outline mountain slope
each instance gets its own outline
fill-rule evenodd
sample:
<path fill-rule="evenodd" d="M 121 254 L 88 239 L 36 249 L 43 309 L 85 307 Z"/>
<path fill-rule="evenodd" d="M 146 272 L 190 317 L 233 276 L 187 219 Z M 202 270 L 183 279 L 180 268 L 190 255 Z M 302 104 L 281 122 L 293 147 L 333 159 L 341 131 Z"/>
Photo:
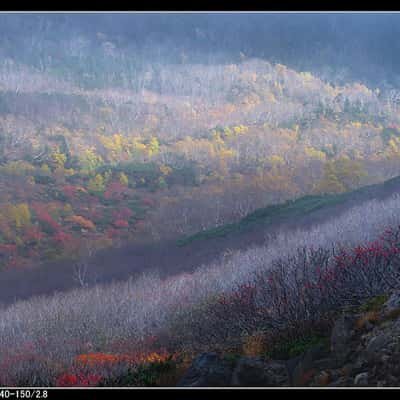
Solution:
<path fill-rule="evenodd" d="M 380 184 L 366 186 L 354 191 L 337 195 L 307 196 L 291 201 L 257 210 L 236 223 L 201 232 L 183 239 L 178 242 L 172 241 L 160 242 L 155 244 L 127 246 L 118 249 L 104 250 L 86 261 L 86 267 L 81 267 L 85 285 L 90 286 L 100 283 L 105 284 L 114 281 L 122 281 L 151 271 L 159 273 L 162 277 L 193 271 L 202 265 L 210 264 L 233 250 L 244 250 L 250 247 L 266 244 L 266 234 L 271 235 L 280 231 L 289 232 L 300 228 L 304 229 L 338 216 L 355 206 L 359 206 L 370 200 L 383 200 L 400 191 L 400 177 L 396 177 Z M 78 286 L 77 271 L 73 263 L 67 261 L 58 263 L 47 263 L 39 269 L 23 271 L 4 271 L 0 283 L 0 302 L 7 304 L 20 299 L 26 299 L 35 295 L 51 294 L 56 291 L 65 291 Z"/>

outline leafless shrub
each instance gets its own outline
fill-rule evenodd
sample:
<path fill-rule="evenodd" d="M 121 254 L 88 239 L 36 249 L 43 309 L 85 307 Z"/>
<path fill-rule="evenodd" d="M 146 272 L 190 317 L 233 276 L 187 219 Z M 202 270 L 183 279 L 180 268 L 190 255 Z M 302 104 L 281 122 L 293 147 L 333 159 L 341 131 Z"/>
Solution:
<path fill-rule="evenodd" d="M 367 266 L 361 268 L 360 259 L 350 250 L 360 244 L 372 242 L 387 228 L 400 225 L 400 199 L 397 195 L 383 202 L 371 201 L 353 208 L 341 215 L 308 230 L 278 233 L 267 245 L 235 252 L 221 262 L 202 267 L 190 274 L 182 274 L 164 279 L 154 275 L 145 275 L 138 279 L 125 282 L 74 290 L 49 297 L 40 297 L 16 303 L 0 311 L 0 360 L 6 360 L 10 351 L 24 350 L 28 345 L 32 348 L 33 359 L 42 359 L 51 365 L 41 376 L 42 381 L 53 379 L 56 371 L 72 367 L 74 356 L 83 353 L 111 350 L 118 341 L 134 343 L 138 350 L 145 339 L 151 336 L 163 336 L 167 344 L 180 346 L 192 344 L 193 339 L 199 340 L 197 346 L 221 343 L 221 339 L 235 344 L 240 336 L 263 327 L 267 330 L 278 330 L 306 319 L 310 322 L 342 303 L 377 293 L 399 282 L 398 256 L 394 254 L 389 265 L 382 252 L 372 256 Z M 2 379 L 10 382 L 22 372 L 28 376 L 43 367 L 39 362 L 24 362 L 15 355 L 7 365 L 0 366 Z M 341 255 L 341 250 L 352 256 L 352 268 L 340 269 L 334 257 Z M 319 276 L 323 278 L 329 272 L 337 275 L 324 289 L 318 287 Z M 223 296 L 233 302 L 233 308 L 229 308 L 220 301 Z M 386 239 L 383 251 L 390 245 L 390 237 Z M 271 285 L 268 278 L 274 279 L 275 284 Z M 320 267 L 320 276 L 315 272 Z"/>

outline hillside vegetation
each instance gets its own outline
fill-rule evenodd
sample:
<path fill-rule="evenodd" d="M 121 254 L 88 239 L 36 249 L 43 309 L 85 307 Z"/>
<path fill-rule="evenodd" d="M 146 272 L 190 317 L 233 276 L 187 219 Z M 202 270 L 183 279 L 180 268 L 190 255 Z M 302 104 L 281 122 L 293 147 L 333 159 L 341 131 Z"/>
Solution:
<path fill-rule="evenodd" d="M 199 361 L 227 365 L 228 381 L 238 386 L 240 368 L 276 370 L 276 384 L 294 383 L 288 364 L 299 369 L 298 358 L 321 362 L 307 351 L 331 341 L 330 354 L 336 353 L 337 320 L 349 313 L 358 318 L 345 345 L 354 350 L 347 360 L 351 365 L 327 363 L 326 371 L 304 366 L 297 383 L 336 382 L 398 384 L 397 375 L 385 379 L 376 371 L 382 363 L 396 374 L 398 307 L 389 315 L 381 309 L 400 289 L 400 92 L 396 89 L 398 56 L 396 15 L 347 16 L 234 14 L 174 15 L 0 14 L 0 386 L 171 386 L 191 381 Z M 379 348 L 387 358 L 364 362 L 360 355 L 374 338 L 391 332 L 397 336 Z M 362 368 L 373 368 L 368 378 Z M 283 357 L 288 365 L 274 362 Z M 330 375 L 317 378 L 316 371 Z M 359 335 L 359 324 L 366 336 Z"/>
<path fill-rule="evenodd" d="M 333 86 L 309 74 L 259 60 L 247 60 L 231 65 L 195 65 L 165 66 L 146 72 L 144 85 L 140 91 L 117 88 L 89 89 L 54 78 L 30 67 L 5 59 L 0 76 L 1 191 L 0 242 L 3 268 L 13 268 L 37 265 L 44 261 L 86 256 L 99 249 L 129 242 L 134 243 L 177 238 L 200 231 L 234 223 L 257 208 L 302 196 L 344 192 L 366 184 L 380 182 L 398 174 L 399 156 L 398 105 L 393 93 L 382 93 L 360 84 Z"/>
<path fill-rule="evenodd" d="M 291 340 L 312 334 L 322 334 L 329 328 L 331 320 L 343 306 L 360 304 L 369 298 L 383 294 L 398 287 L 398 254 L 399 198 L 397 193 L 384 201 L 374 200 L 353 207 L 339 217 L 333 218 L 308 230 L 300 230 L 278 235 L 266 245 L 232 253 L 223 261 L 203 267 L 190 274 L 182 274 L 163 279 L 148 275 L 135 281 L 78 290 L 45 298 L 35 298 L 9 306 L 1 311 L 2 384 L 22 384 L 55 385 L 65 375 L 70 377 L 62 384 L 75 385 L 81 378 L 90 384 L 117 384 L 124 375 L 131 376 L 126 382 L 141 385 L 145 384 L 135 374 L 143 368 L 150 368 L 155 363 L 171 362 L 186 366 L 195 352 L 216 350 L 231 354 L 240 353 L 254 337 L 279 347 L 279 340 Z M 89 374 L 95 380 L 87 381 Z M 147 384 L 157 384 L 151 379 Z"/>

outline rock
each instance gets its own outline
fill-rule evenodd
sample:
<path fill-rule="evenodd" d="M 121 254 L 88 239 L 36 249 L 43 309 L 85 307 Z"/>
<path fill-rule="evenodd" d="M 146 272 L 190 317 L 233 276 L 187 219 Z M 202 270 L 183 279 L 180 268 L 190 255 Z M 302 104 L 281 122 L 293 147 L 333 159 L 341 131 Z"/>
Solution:
<path fill-rule="evenodd" d="M 353 363 L 349 363 L 343 366 L 340 370 L 343 376 L 347 377 L 354 376 L 359 373 L 364 371 L 365 370 L 365 366 L 362 365 L 365 365 L 358 360 L 355 360 L 357 361 Z"/>
<path fill-rule="evenodd" d="M 314 385 L 317 386 L 326 386 L 331 382 L 332 378 L 330 373 L 326 371 L 322 371 L 315 377 L 314 381 Z"/>
<path fill-rule="evenodd" d="M 330 351 L 323 345 L 318 345 L 308 350 L 302 355 L 291 360 L 287 361 L 287 366 L 289 374 L 290 383 L 294 386 L 302 386 L 308 383 L 312 379 L 320 367 L 326 367 L 332 362 L 325 358 Z"/>
<path fill-rule="evenodd" d="M 400 291 L 395 291 L 397 292 L 394 292 L 383 306 L 383 310 L 386 312 L 390 312 L 396 309 L 399 309 L 400 307 Z"/>
<path fill-rule="evenodd" d="M 231 383 L 232 386 L 253 387 L 284 386 L 288 381 L 288 377 L 285 364 L 276 362 L 263 362 L 260 358 L 254 357 L 242 357 L 238 362 L 233 372 Z"/>
<path fill-rule="evenodd" d="M 289 378 L 288 371 L 284 362 L 275 361 L 271 361 L 266 363 L 264 368 L 267 372 L 270 381 L 272 386 L 288 386 L 289 384 Z"/>
<path fill-rule="evenodd" d="M 387 333 L 383 333 L 376 336 L 373 336 L 368 342 L 366 347 L 366 351 L 371 354 L 376 353 L 382 350 L 391 342 L 392 338 L 393 337 L 389 334 Z"/>
<path fill-rule="evenodd" d="M 347 387 L 352 385 L 352 381 L 350 378 L 346 377 L 341 377 L 328 385 L 328 387 Z"/>
<path fill-rule="evenodd" d="M 232 364 L 223 360 L 215 353 L 204 353 L 196 357 L 191 366 L 182 378 L 178 383 L 177 386 L 190 387 L 218 387 L 229 386 L 230 384 L 233 368 Z"/>
<path fill-rule="evenodd" d="M 364 324 L 364 328 L 363 326 L 365 332 L 371 331 L 374 327 L 374 326 L 370 321 L 366 321 Z"/>
<path fill-rule="evenodd" d="M 335 322 L 331 335 L 331 350 L 334 357 L 338 360 L 345 361 L 348 357 L 351 351 L 351 341 L 354 334 L 354 325 L 356 318 L 354 315 L 344 314 Z"/>
<path fill-rule="evenodd" d="M 362 372 L 364 373 L 359 373 L 354 379 L 354 385 L 357 386 L 364 386 L 368 385 L 368 372 Z"/>
<path fill-rule="evenodd" d="M 235 369 L 233 372 L 231 383 L 232 386 L 268 386 L 269 382 L 268 377 L 264 369 L 264 366 L 260 359 L 251 357 L 244 357 L 239 360 Z"/>

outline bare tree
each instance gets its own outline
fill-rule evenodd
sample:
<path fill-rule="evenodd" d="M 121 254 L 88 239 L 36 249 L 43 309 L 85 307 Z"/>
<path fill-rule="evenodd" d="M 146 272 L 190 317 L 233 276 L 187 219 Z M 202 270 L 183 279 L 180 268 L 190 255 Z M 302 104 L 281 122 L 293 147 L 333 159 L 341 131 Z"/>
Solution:
<path fill-rule="evenodd" d="M 84 288 L 88 287 L 87 276 L 88 263 L 85 259 L 84 261 L 80 261 L 74 264 L 74 267 L 73 278 L 80 286 L 80 287 Z"/>

